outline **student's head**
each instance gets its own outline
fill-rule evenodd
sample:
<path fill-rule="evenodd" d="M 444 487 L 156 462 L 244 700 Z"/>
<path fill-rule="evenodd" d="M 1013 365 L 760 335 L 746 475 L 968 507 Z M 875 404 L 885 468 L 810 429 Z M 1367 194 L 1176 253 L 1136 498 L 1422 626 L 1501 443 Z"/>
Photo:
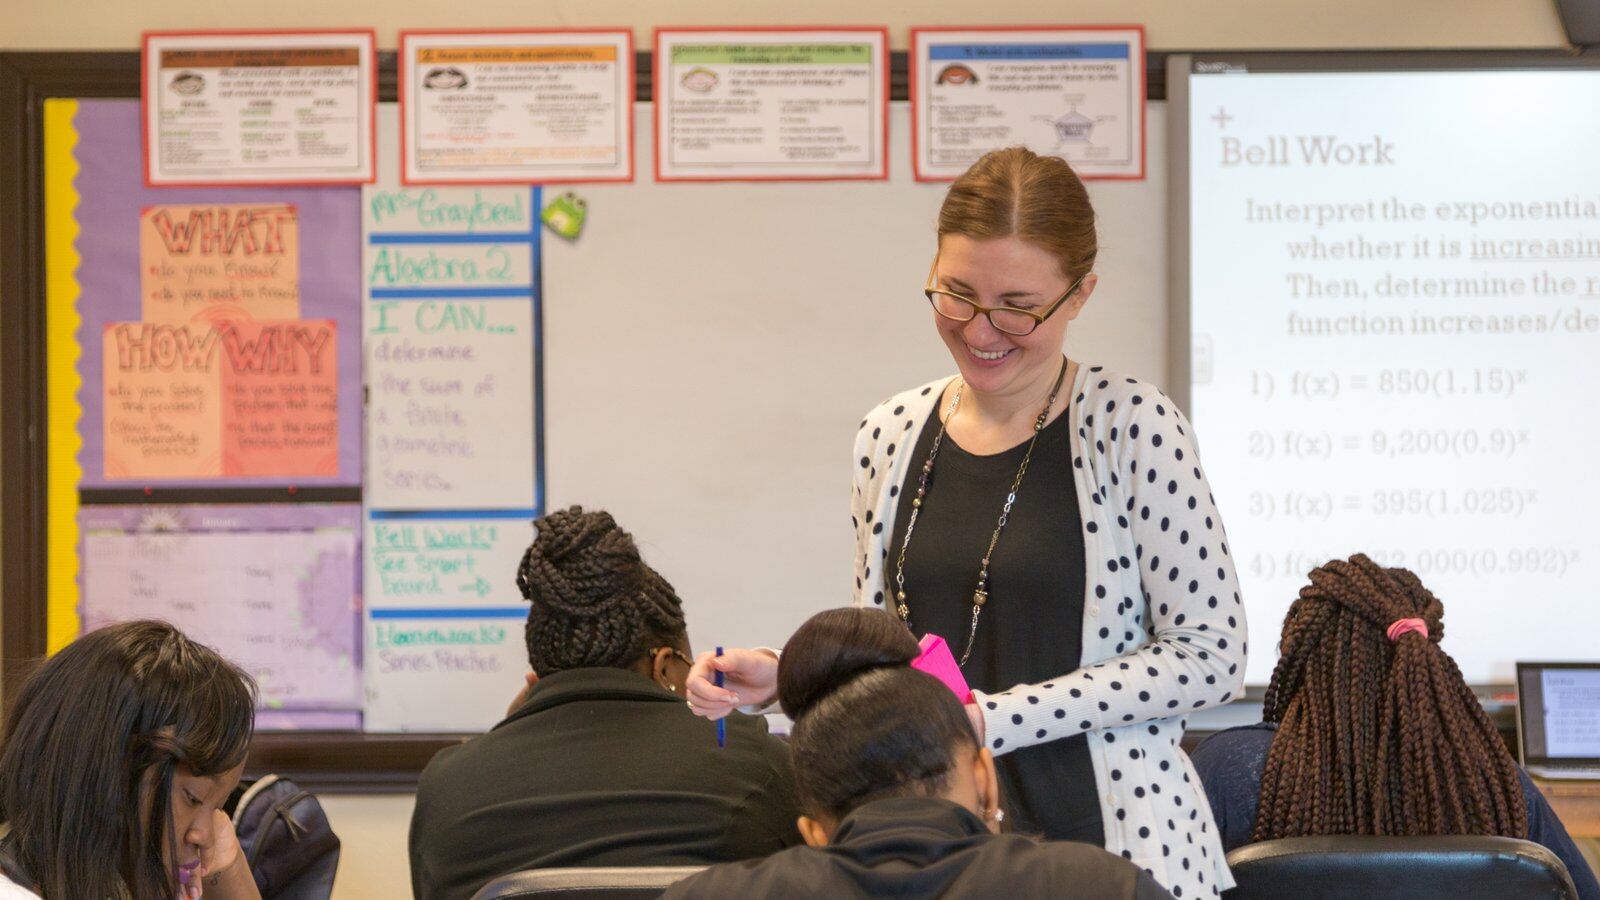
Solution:
<path fill-rule="evenodd" d="M 22 687 L 10 715 L 0 765 L 0 818 L 12 827 L 5 844 L 14 864 L 52 900 L 177 896 L 179 868 L 197 863 L 201 848 L 210 845 L 217 810 L 238 783 L 253 730 L 255 687 L 249 676 L 209 648 L 191 640 L 165 622 L 136 621 L 99 629 L 78 639 L 44 663 Z"/>
<path fill-rule="evenodd" d="M 917 642 L 901 622 L 883 610 L 848 608 L 819 612 L 800 627 L 786 644 L 778 668 L 778 695 L 784 712 L 794 720 L 791 743 L 799 803 L 804 814 L 799 827 L 808 844 L 823 845 L 840 820 L 860 805 L 879 799 L 906 796 L 927 796 L 947 798 L 988 819 L 998 807 L 998 785 L 991 755 L 980 745 L 962 704 L 942 681 L 908 667 L 919 653 Z"/>
<path fill-rule="evenodd" d="M 1095 288 L 1096 276 L 1091 274 L 1097 253 L 1095 215 L 1082 181 L 1064 160 L 1015 147 L 986 153 L 950 186 L 938 216 L 938 251 L 930 281 L 937 329 L 956 361 L 965 381 L 976 390 L 995 394 L 1021 390 L 1055 374 L 1069 321 L 1076 317 Z M 979 315 L 960 296 L 986 307 L 1014 307 L 1021 311 Z M 1048 317 L 1038 323 L 1025 313 Z"/>
<path fill-rule="evenodd" d="M 1381 567 L 1362 554 L 1317 568 L 1290 609 L 1282 630 L 1281 655 L 1265 698 L 1264 719 L 1279 723 L 1263 774 L 1254 840 L 1322 834 L 1433 835 L 1458 833 L 1526 837 L 1527 813 L 1515 765 L 1492 724 L 1452 659 L 1442 650 L 1443 606 L 1409 570 Z"/>
<path fill-rule="evenodd" d="M 604 511 L 587 512 L 577 505 L 536 520 L 537 536 L 524 555 L 517 573 L 518 587 L 531 604 L 525 632 L 531 669 L 540 677 L 571 669 L 609 667 L 633 670 L 680 693 L 691 661 L 682 604 L 671 585 L 643 561 L 633 539 Z"/>

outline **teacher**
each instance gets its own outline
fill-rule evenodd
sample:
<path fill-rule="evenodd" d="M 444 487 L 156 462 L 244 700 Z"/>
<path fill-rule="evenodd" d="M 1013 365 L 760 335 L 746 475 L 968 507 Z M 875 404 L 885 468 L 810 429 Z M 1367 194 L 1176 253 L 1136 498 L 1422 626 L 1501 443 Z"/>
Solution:
<path fill-rule="evenodd" d="M 1233 561 L 1186 418 L 1151 384 L 1066 359 L 1062 351 L 1069 326 L 1097 288 L 1095 216 L 1082 181 L 1063 160 L 1013 148 L 988 153 L 952 184 L 939 212 L 937 253 L 925 291 L 936 330 L 955 360 L 958 374 L 895 396 L 869 412 L 856 437 L 852 510 L 856 533 L 855 602 L 889 607 L 916 633 L 944 636 L 974 691 L 973 717 L 995 758 L 1014 827 L 1046 837 L 1096 842 L 1146 868 L 1178 898 L 1214 896 L 1233 884 L 1200 782 L 1179 744 L 1189 712 L 1229 701 L 1242 687 L 1246 646 L 1245 621 Z M 771 698 L 775 660 L 763 651 L 731 651 L 718 660 L 699 658 L 687 684 L 691 707 L 709 717 Z M 716 667 L 727 675 L 724 689 L 707 679 Z"/>

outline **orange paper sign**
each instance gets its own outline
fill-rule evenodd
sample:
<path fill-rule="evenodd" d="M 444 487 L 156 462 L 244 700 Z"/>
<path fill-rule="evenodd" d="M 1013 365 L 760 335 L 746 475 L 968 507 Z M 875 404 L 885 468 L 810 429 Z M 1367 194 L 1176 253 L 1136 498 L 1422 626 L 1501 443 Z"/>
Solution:
<path fill-rule="evenodd" d="M 153 206 L 141 212 L 140 245 L 142 320 L 178 325 L 202 322 L 297 319 L 300 315 L 298 217 L 293 205 L 242 205 L 186 206 Z"/>

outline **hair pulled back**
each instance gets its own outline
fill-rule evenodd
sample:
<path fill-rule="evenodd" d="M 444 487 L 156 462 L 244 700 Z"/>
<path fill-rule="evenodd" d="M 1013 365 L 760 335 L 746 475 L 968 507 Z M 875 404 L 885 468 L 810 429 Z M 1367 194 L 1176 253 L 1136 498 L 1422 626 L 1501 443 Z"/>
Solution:
<path fill-rule="evenodd" d="M 1058 261 L 1061 273 L 1070 283 L 1092 270 L 1098 250 L 1093 208 L 1083 182 L 1066 161 L 1058 157 L 1040 155 L 1020 146 L 987 152 L 951 184 L 938 214 L 938 235 L 941 240 L 948 235 L 961 235 L 978 240 L 1015 236 L 1052 254 Z"/>
<path fill-rule="evenodd" d="M 1443 605 L 1410 570 L 1383 567 L 1360 554 L 1316 568 L 1290 609 L 1282 632 L 1281 655 L 1265 697 L 1264 719 L 1279 723 L 1264 769 L 1253 840 L 1324 834 L 1423 835 L 1474 834 L 1527 837 L 1527 812 L 1516 767 L 1496 730 L 1450 656 L 1442 650 Z M 1386 633 L 1393 621 L 1420 617 L 1429 633 L 1405 632 L 1391 642 Z"/>
<path fill-rule="evenodd" d="M 164 621 L 131 621 L 86 633 L 46 661 L 24 684 L 8 719 L 4 748 L 0 755 L 0 819 L 11 826 L 4 843 L 8 872 L 52 900 L 104 900 L 109 897 L 173 897 L 178 891 L 176 876 L 162 848 L 179 846 L 171 808 L 173 777 L 179 766 L 201 777 L 227 772 L 244 762 L 253 732 L 255 685 L 247 674 L 213 650 L 190 639 Z"/>
<path fill-rule="evenodd" d="M 859 805 L 885 797 L 938 794 L 947 786 L 960 749 L 976 752 L 979 742 L 957 697 L 938 679 L 908 667 L 919 654 L 918 642 L 902 623 L 884 610 L 845 608 L 823 611 L 805 622 L 786 643 L 778 668 L 778 694 L 783 711 L 795 722 L 790 740 L 800 805 L 807 814 L 838 820 Z"/>
<path fill-rule="evenodd" d="M 536 521 L 537 536 L 523 556 L 516 577 L 521 594 L 531 602 L 525 633 L 530 665 L 541 676 L 569 669 L 588 667 L 625 667 L 647 653 L 653 641 L 686 645 L 685 621 L 680 600 L 671 585 L 643 561 L 632 537 L 605 511 L 585 512 L 579 505 L 549 514 Z"/>

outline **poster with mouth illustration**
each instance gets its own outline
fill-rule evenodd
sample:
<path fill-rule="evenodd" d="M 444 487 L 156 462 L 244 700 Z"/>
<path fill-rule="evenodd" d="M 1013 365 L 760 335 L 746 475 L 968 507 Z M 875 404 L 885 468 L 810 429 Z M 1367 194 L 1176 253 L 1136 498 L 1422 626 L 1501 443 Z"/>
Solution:
<path fill-rule="evenodd" d="M 1143 28 L 1138 25 L 1039 29 L 913 28 L 910 68 L 915 176 L 924 181 L 951 181 L 986 152 L 1017 145 L 1068 160 L 1083 178 L 1143 179 L 1145 164 L 1145 100 Z"/>
<path fill-rule="evenodd" d="M 371 30 L 290 33 L 250 31 L 206 32 L 146 32 L 143 43 L 142 78 L 146 186 L 295 185 L 363 184 L 372 181 L 376 92 L 375 33 Z"/>
<path fill-rule="evenodd" d="M 400 42 L 401 154 L 402 182 L 407 185 L 478 184 L 531 184 L 632 181 L 633 175 L 633 132 L 634 56 L 631 30 L 401 32 Z"/>
<path fill-rule="evenodd" d="M 887 179 L 888 48 L 885 28 L 792 29 L 658 29 L 655 50 L 655 90 L 656 174 L 661 181 L 733 181 Z"/>

